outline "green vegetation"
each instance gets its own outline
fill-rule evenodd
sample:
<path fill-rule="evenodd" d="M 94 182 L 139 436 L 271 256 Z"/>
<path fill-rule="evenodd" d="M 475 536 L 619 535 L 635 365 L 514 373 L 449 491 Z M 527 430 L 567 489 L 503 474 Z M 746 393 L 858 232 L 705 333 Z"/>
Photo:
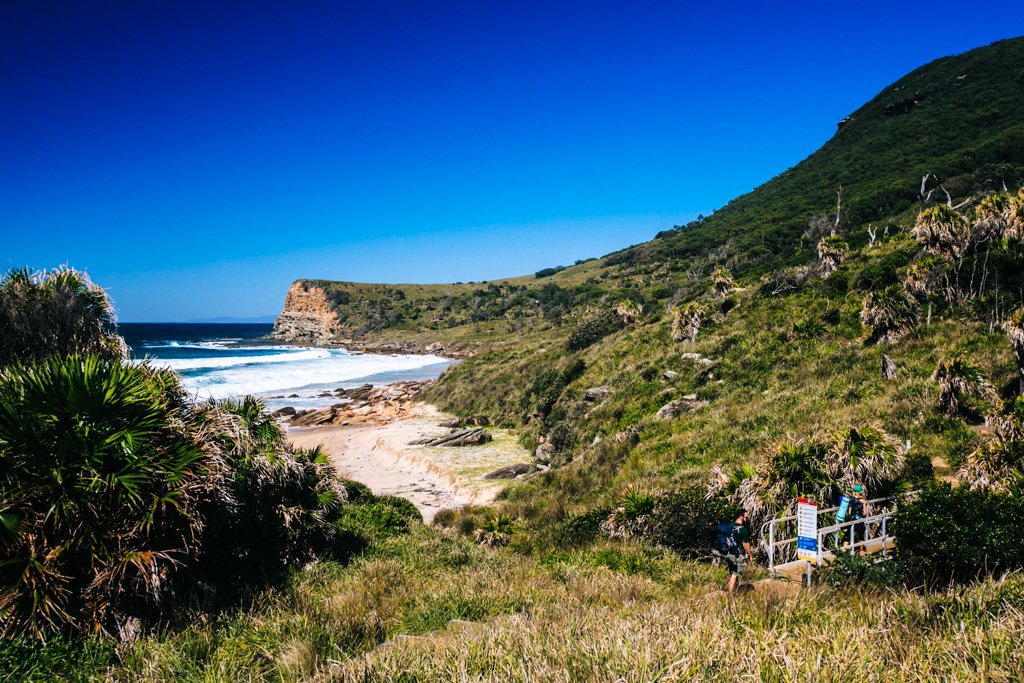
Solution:
<path fill-rule="evenodd" d="M 11 271 L 0 284 L 0 310 L 6 311 L 5 345 L 15 355 L 0 366 L 0 628 L 7 639 L 41 639 L 99 633 L 128 640 L 162 623 L 179 623 L 235 605 L 263 587 L 283 582 L 293 570 L 322 558 L 344 559 L 376 537 L 405 532 L 420 515 L 407 501 L 374 497 L 359 489 L 360 504 L 347 504 L 348 493 L 321 451 L 293 448 L 256 398 L 198 404 L 184 393 L 174 373 L 126 361 L 119 352 L 125 345 L 108 326 L 113 316 L 106 296 L 75 271 L 63 270 L 51 275 Z M 73 330 L 69 339 L 48 340 L 39 321 L 52 321 L 59 330 Z M 18 348 L 34 349 L 20 358 Z"/>
<path fill-rule="evenodd" d="M 215 612 L 181 600 L 195 589 L 177 587 L 175 616 L 131 643 L 64 634 L 42 647 L 24 636 L 0 644 L 0 660 L 16 677 L 133 680 L 736 680 L 1017 680 L 1024 677 L 1024 583 L 1013 570 L 1024 566 L 1017 532 L 1024 470 L 1024 248 L 1024 121 L 1024 38 L 932 62 L 897 82 L 849 117 L 832 140 L 807 160 L 715 213 L 608 256 L 511 280 L 451 285 L 369 285 L 315 281 L 331 301 L 346 333 L 383 341 L 458 342 L 478 352 L 447 371 L 425 396 L 456 415 L 483 415 L 516 433 L 545 471 L 507 486 L 492 505 L 443 512 L 426 528 L 409 505 L 330 478 L 319 453 L 290 451 L 256 402 L 192 407 L 179 433 L 194 438 L 190 419 L 208 426 L 198 465 L 186 475 L 206 482 L 210 470 L 240 509 L 186 505 L 181 519 L 215 521 L 224 567 L 241 554 L 269 577 L 235 576 L 248 590 Z M 874 496 L 924 489 L 897 511 L 898 560 L 881 566 L 856 556 L 840 558 L 810 589 L 757 578 L 747 595 L 723 597 L 724 568 L 706 564 L 715 526 L 744 506 L 764 520 L 787 509 L 798 494 L 829 501 L 856 483 Z M 137 479 L 160 495 L 186 484 L 170 467 Z M 4 548 L 31 547 L 19 519 L 4 509 Z M 133 531 L 134 507 L 126 506 L 125 538 L 146 540 L 159 526 Z M 200 576 L 201 559 L 167 574 Z M 33 490 L 7 477 L 4 504 L 14 491 Z M 52 502 L 40 493 L 26 504 L 37 511 Z M 14 364 L 4 376 L 41 372 Z M 111 554 L 102 543 L 87 546 L 101 559 Z"/>

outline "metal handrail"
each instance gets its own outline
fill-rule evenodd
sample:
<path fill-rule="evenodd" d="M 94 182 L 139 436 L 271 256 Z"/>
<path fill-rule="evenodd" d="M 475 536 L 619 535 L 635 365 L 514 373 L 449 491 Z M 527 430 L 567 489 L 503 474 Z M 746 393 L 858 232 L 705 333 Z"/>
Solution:
<path fill-rule="evenodd" d="M 768 565 L 770 571 L 775 565 L 775 549 L 783 547 L 797 542 L 797 536 L 783 539 L 775 540 L 775 529 L 777 525 L 796 521 L 796 514 L 770 520 L 764 523 L 761 528 L 761 541 L 763 545 L 766 534 L 768 538 L 766 550 L 768 557 Z M 819 557 L 818 564 L 820 564 L 821 534 L 822 529 L 830 529 L 829 533 L 836 533 L 839 527 L 851 526 L 858 523 L 865 523 L 876 518 L 891 516 L 891 512 L 886 512 L 867 518 L 845 521 L 837 525 L 819 528 L 818 544 L 819 548 Z M 920 491 L 911 491 L 894 496 L 871 499 L 864 502 L 868 506 L 880 503 L 894 503 L 900 498 L 915 494 Z M 817 511 L 818 517 L 836 512 L 840 506 L 829 507 Z M 886 521 L 883 519 L 883 529 Z M 856 545 L 863 545 L 863 542 Z"/>

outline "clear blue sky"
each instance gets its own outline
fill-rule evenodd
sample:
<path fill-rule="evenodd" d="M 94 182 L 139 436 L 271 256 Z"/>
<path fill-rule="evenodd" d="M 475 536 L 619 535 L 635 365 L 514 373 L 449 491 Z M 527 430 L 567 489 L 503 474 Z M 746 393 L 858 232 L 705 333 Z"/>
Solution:
<path fill-rule="evenodd" d="M 112 294 L 125 322 L 276 314 L 288 285 L 298 277 L 394 282 L 474 281 L 516 275 L 613 251 L 716 208 L 799 161 L 832 136 L 836 122 L 904 73 L 932 59 L 1024 33 L 1019 3 L 801 3 L 473 2 L 130 0 L 4 0 L 0 5 L 0 190 L 1 265 L 43 268 L 65 263 L 85 269 Z"/>

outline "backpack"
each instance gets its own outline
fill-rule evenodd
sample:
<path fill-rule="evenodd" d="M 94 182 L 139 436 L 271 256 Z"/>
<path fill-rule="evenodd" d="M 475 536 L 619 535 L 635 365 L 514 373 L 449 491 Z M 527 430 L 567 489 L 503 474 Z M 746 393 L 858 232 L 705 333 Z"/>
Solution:
<path fill-rule="evenodd" d="M 717 527 L 715 546 L 715 550 L 723 554 L 731 554 L 736 552 L 738 547 L 734 537 L 735 528 L 735 524 L 730 522 L 720 523 Z"/>

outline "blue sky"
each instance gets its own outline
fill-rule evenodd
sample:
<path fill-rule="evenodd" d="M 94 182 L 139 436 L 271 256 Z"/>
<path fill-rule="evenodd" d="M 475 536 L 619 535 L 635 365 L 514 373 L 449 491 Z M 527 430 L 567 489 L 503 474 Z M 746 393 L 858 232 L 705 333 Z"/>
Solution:
<path fill-rule="evenodd" d="M 6 0 L 0 4 L 0 230 L 4 236 L 0 265 L 42 268 L 65 263 L 85 269 L 111 293 L 125 322 L 274 314 L 290 282 L 299 277 L 392 282 L 475 281 L 517 275 L 613 251 L 714 209 L 798 162 L 830 138 L 840 120 L 896 78 L 932 59 L 1024 33 L 1018 3 L 986 3 L 966 12 L 961 3 L 712 3 L 304 1 L 296 2 Z"/>

